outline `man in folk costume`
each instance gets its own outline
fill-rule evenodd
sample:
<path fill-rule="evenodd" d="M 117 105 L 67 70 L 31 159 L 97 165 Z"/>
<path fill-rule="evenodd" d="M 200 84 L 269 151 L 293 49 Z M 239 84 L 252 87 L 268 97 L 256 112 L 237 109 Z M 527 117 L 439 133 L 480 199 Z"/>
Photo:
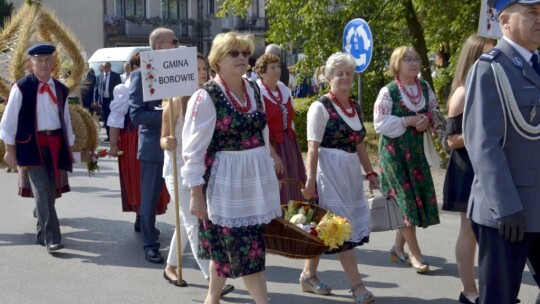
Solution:
<path fill-rule="evenodd" d="M 540 160 L 538 153 L 540 149 L 540 64 L 537 50 L 540 46 L 540 0 L 489 0 L 487 4 L 497 9 L 503 35 L 495 48 L 482 56 L 471 69 L 467 78 L 463 130 L 465 142 L 475 174 L 470 195 L 468 212 L 479 247 L 479 271 L 480 303 L 514 303 L 519 291 L 526 261 L 533 272 L 535 281 L 540 285 L 540 203 L 538 199 L 540 191 Z"/>
<path fill-rule="evenodd" d="M 60 184 L 60 180 L 68 181 L 66 171 L 72 172 L 72 156 L 71 147 L 74 143 L 75 138 L 72 129 L 67 100 L 69 91 L 67 87 L 51 76 L 55 64 L 53 54 L 56 50 L 55 46 L 47 43 L 40 43 L 28 48 L 28 54 L 31 59 L 33 72 L 20 79 L 12 86 L 7 105 L 0 123 L 0 138 L 4 141 L 6 149 L 4 160 L 10 168 L 14 168 L 18 165 L 26 171 L 36 204 L 38 221 L 37 225 L 36 244 L 45 245 L 49 254 L 63 248 L 59 223 L 55 208 L 55 200 L 60 193 L 69 191 L 69 185 Z"/>

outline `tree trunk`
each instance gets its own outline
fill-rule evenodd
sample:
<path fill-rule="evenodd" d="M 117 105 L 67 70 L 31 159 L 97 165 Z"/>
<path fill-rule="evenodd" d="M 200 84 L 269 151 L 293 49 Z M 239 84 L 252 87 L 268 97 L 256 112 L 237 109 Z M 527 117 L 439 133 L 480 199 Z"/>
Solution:
<path fill-rule="evenodd" d="M 404 0 L 403 3 L 405 9 L 404 14 L 408 27 L 410 33 L 413 38 L 412 40 L 413 46 L 420 56 L 422 60 L 422 64 L 421 71 L 423 79 L 428 82 L 432 89 L 434 88 L 432 79 L 431 75 L 431 71 L 429 63 L 428 52 L 425 40 L 422 26 L 421 26 L 417 16 L 413 5 L 412 0 Z"/>

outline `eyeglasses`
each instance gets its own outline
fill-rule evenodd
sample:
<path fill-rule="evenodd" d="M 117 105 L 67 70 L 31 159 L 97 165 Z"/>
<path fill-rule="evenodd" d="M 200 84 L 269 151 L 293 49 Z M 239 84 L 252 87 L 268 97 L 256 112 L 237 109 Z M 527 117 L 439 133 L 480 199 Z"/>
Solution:
<path fill-rule="evenodd" d="M 112 66 L 107 65 L 103 65 L 100 67 L 105 68 L 109 68 Z"/>
<path fill-rule="evenodd" d="M 418 63 L 418 64 L 422 62 L 422 59 L 419 57 L 404 57 L 403 60 L 404 62 L 411 63 Z"/>
<path fill-rule="evenodd" d="M 170 42 L 175 45 L 179 45 L 179 40 L 178 39 L 174 39 Z"/>
<path fill-rule="evenodd" d="M 244 56 L 242 57 L 249 58 L 251 55 L 251 53 L 247 51 L 244 51 L 232 50 L 226 53 L 232 57 L 232 58 L 236 58 L 241 54 Z"/>

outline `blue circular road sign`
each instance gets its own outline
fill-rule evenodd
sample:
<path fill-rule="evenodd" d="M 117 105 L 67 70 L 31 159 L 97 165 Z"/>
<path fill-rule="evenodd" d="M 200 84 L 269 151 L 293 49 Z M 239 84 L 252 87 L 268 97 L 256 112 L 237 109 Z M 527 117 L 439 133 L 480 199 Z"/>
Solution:
<path fill-rule="evenodd" d="M 350 21 L 345 27 L 343 37 L 343 51 L 350 54 L 355 58 L 356 64 L 355 73 L 361 73 L 368 67 L 372 57 L 373 49 L 373 42 L 371 30 L 365 20 L 358 18 Z"/>

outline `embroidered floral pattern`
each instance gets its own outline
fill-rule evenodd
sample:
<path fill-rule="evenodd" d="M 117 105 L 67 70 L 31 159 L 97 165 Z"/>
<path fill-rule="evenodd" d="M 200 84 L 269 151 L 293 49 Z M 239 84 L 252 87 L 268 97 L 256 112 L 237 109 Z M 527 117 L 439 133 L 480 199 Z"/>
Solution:
<path fill-rule="evenodd" d="M 216 153 L 220 151 L 238 151 L 251 149 L 264 146 L 264 141 L 262 132 L 266 124 L 266 114 L 262 111 L 263 107 L 256 89 L 255 91 L 257 104 L 257 111 L 250 113 L 240 112 L 231 104 L 224 93 L 216 83 L 209 81 L 203 85 L 203 89 L 207 91 L 214 103 L 216 111 L 216 126 L 213 137 L 209 145 L 205 159 L 206 171 L 204 178 L 208 181 L 211 166 Z"/>
<path fill-rule="evenodd" d="M 210 221 L 201 221 L 199 228 L 200 243 L 199 248 L 199 257 L 207 259 L 211 258 L 215 265 L 218 276 L 233 278 L 249 275 L 264 270 L 265 266 L 263 225 L 258 224 L 231 228 L 214 224 Z M 206 171 L 204 177 L 206 185 L 214 183 L 209 182 L 213 165 L 219 166 L 219 159 L 215 158 L 217 151 L 239 151 L 257 148 L 264 146 L 263 131 L 266 125 L 266 115 L 263 111 L 263 107 L 257 90 L 255 90 L 255 100 L 257 104 L 257 110 L 250 113 L 238 111 L 230 102 L 217 84 L 210 80 L 202 86 L 212 99 L 216 112 L 216 125 L 212 139 L 206 151 L 205 160 Z"/>
<path fill-rule="evenodd" d="M 391 195 L 395 197 L 400 209 L 404 212 L 406 226 L 414 226 L 425 227 L 439 223 L 438 209 L 434 187 L 429 166 L 424 155 L 423 140 L 423 132 L 419 132 L 413 127 L 408 127 L 403 135 L 396 138 L 391 138 L 381 135 L 379 143 L 379 152 L 381 168 L 381 187 Z M 391 114 L 400 117 L 416 115 L 406 107 L 401 98 L 398 87 L 392 82 L 387 87 L 393 100 Z M 426 85 L 422 83 L 424 97 L 428 95 L 428 90 Z M 428 102 L 420 112 L 424 113 L 428 111 L 429 103 Z"/>
<path fill-rule="evenodd" d="M 200 240 L 199 247 L 199 257 L 207 259 L 211 257 L 215 264 L 218 276 L 233 278 L 244 276 L 264 270 L 265 261 L 264 248 L 263 225 L 257 225 L 245 227 L 231 228 L 216 225 L 209 221 L 203 221 L 199 226 L 199 236 Z M 224 252 L 241 252 L 242 254 L 235 254 L 234 257 L 241 257 L 240 260 L 234 259 Z"/>
<path fill-rule="evenodd" d="M 358 131 L 353 130 L 341 117 L 335 110 L 330 99 L 324 95 L 319 100 L 325 107 L 329 114 L 329 118 L 321 145 L 321 147 L 340 149 L 350 153 L 352 152 L 356 152 L 356 146 L 362 142 L 366 132 L 361 120 L 362 129 Z M 357 113 L 361 113 L 358 105 L 356 105 L 356 109 Z"/>

